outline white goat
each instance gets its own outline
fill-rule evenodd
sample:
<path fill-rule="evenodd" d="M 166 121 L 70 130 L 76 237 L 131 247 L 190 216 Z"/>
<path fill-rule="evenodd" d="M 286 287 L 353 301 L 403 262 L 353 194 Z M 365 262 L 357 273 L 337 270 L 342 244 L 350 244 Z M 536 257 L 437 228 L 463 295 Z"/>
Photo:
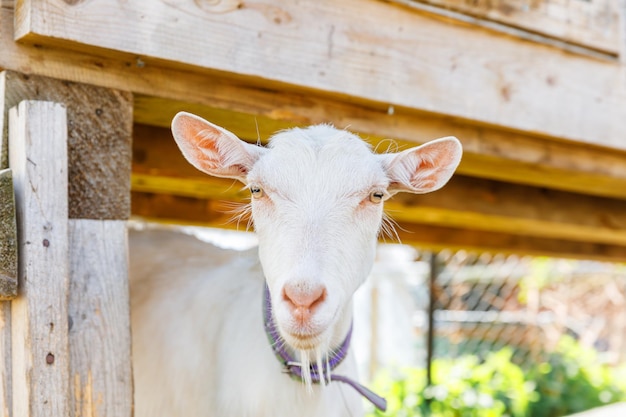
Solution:
<path fill-rule="evenodd" d="M 188 113 L 178 113 L 172 123 L 172 132 L 184 156 L 198 169 L 210 175 L 237 179 L 245 184 L 251 193 L 251 217 L 259 239 L 258 256 L 255 250 L 242 253 L 223 251 L 184 235 L 167 232 L 144 232 L 131 235 L 131 271 L 133 350 L 137 417 L 179 416 L 256 417 L 357 416 L 363 414 L 360 386 L 354 382 L 356 372 L 354 360 L 347 349 L 352 319 L 352 297 L 372 268 L 378 234 L 383 224 L 383 201 L 398 192 L 426 193 L 442 187 L 452 175 L 461 158 L 461 145 L 454 137 L 444 138 L 398 153 L 376 154 L 356 135 L 324 125 L 276 133 L 267 148 L 248 144 L 224 129 Z M 264 302 L 265 282 L 269 291 Z"/>

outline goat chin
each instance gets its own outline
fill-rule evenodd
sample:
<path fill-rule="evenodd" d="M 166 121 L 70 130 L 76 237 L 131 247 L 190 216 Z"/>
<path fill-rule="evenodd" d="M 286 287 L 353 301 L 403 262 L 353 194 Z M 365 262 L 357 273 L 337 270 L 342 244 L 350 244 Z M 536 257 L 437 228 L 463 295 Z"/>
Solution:
<path fill-rule="evenodd" d="M 263 276 L 255 250 L 244 252 L 226 251 L 179 233 L 160 231 L 130 232 L 130 261 L 134 380 L 135 390 L 135 416 L 140 417 L 191 416 L 198 417 L 218 416 L 223 417 L 247 416 L 262 417 L 338 417 L 363 415 L 362 399 L 355 391 L 342 384 L 313 384 L 308 374 L 306 383 L 296 381 L 286 374 L 272 351 L 263 328 L 262 313 Z M 297 351 L 306 369 L 311 361 L 326 363 L 327 345 L 318 345 L 316 349 Z M 356 378 L 356 366 L 350 353 L 334 372 Z"/>

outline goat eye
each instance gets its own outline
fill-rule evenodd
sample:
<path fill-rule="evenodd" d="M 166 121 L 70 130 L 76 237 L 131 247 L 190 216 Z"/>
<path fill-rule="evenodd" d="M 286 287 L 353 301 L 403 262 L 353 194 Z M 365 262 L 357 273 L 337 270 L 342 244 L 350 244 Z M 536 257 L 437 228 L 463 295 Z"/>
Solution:
<path fill-rule="evenodd" d="M 369 198 L 372 203 L 379 203 L 383 201 L 384 197 L 385 196 L 383 191 L 373 191 L 370 195 L 370 197 Z"/>
<path fill-rule="evenodd" d="M 253 198 L 259 198 L 263 196 L 264 194 L 263 189 L 257 186 L 251 186 L 250 189 L 251 194 Z"/>

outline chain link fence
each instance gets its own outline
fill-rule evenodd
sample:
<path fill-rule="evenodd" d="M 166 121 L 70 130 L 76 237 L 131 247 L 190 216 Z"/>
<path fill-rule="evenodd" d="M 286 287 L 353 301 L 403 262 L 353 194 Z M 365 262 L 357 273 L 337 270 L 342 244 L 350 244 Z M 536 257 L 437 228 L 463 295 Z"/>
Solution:
<path fill-rule="evenodd" d="M 369 281 L 357 296 L 357 324 L 361 331 L 360 350 L 361 374 L 372 379 L 379 369 L 409 366 L 429 368 L 432 361 L 438 358 L 452 358 L 470 354 L 483 358 L 490 352 L 497 351 L 506 346 L 513 350 L 513 361 L 522 368 L 542 361 L 546 355 L 553 351 L 564 334 L 571 336 L 584 346 L 595 348 L 602 362 L 614 365 L 626 363 L 626 265 L 586 261 L 566 260 L 461 251 L 444 251 L 436 253 L 392 246 L 381 251 Z"/>
<path fill-rule="evenodd" d="M 434 269 L 430 277 L 432 324 L 431 340 L 426 344 L 431 347 L 432 357 L 447 357 L 473 353 L 483 358 L 486 353 L 508 346 L 514 350 L 513 361 L 522 366 L 540 361 L 543 354 L 553 351 L 563 335 L 572 336 L 584 346 L 593 348 L 600 353 L 603 361 L 614 364 L 626 361 L 626 270 L 623 266 L 605 263 L 472 253 L 459 251 L 438 253 L 431 264 Z"/>

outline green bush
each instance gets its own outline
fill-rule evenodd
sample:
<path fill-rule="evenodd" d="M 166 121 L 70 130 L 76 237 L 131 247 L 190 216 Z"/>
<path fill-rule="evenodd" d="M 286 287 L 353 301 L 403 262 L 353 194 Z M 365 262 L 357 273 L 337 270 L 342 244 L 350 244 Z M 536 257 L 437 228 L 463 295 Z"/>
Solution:
<path fill-rule="evenodd" d="M 489 354 L 482 361 L 476 356 L 468 355 L 452 359 L 438 359 L 433 362 L 432 371 L 433 385 L 426 386 L 426 369 L 407 369 L 401 376 L 381 375 L 375 383 L 376 388 L 387 397 L 388 411 L 384 413 L 373 409 L 369 416 L 420 417 L 558 417 L 613 402 L 626 400 L 626 368 L 615 370 L 599 364 L 597 354 L 592 350 L 582 348 L 572 338 L 564 338 L 555 352 L 548 355 L 546 361 L 532 366 L 526 371 L 511 361 L 513 351 L 509 347 Z"/>
<path fill-rule="evenodd" d="M 555 352 L 549 354 L 546 361 L 530 369 L 528 379 L 536 383 L 536 391 L 540 394 L 537 400 L 530 405 L 529 415 L 536 417 L 556 417 L 568 415 L 602 405 L 619 401 L 626 399 L 626 387 L 619 385 L 623 378 L 618 378 L 618 370 L 612 369 L 607 366 L 600 364 L 597 353 L 592 349 L 584 348 L 571 337 L 563 337 L 560 342 Z"/>

